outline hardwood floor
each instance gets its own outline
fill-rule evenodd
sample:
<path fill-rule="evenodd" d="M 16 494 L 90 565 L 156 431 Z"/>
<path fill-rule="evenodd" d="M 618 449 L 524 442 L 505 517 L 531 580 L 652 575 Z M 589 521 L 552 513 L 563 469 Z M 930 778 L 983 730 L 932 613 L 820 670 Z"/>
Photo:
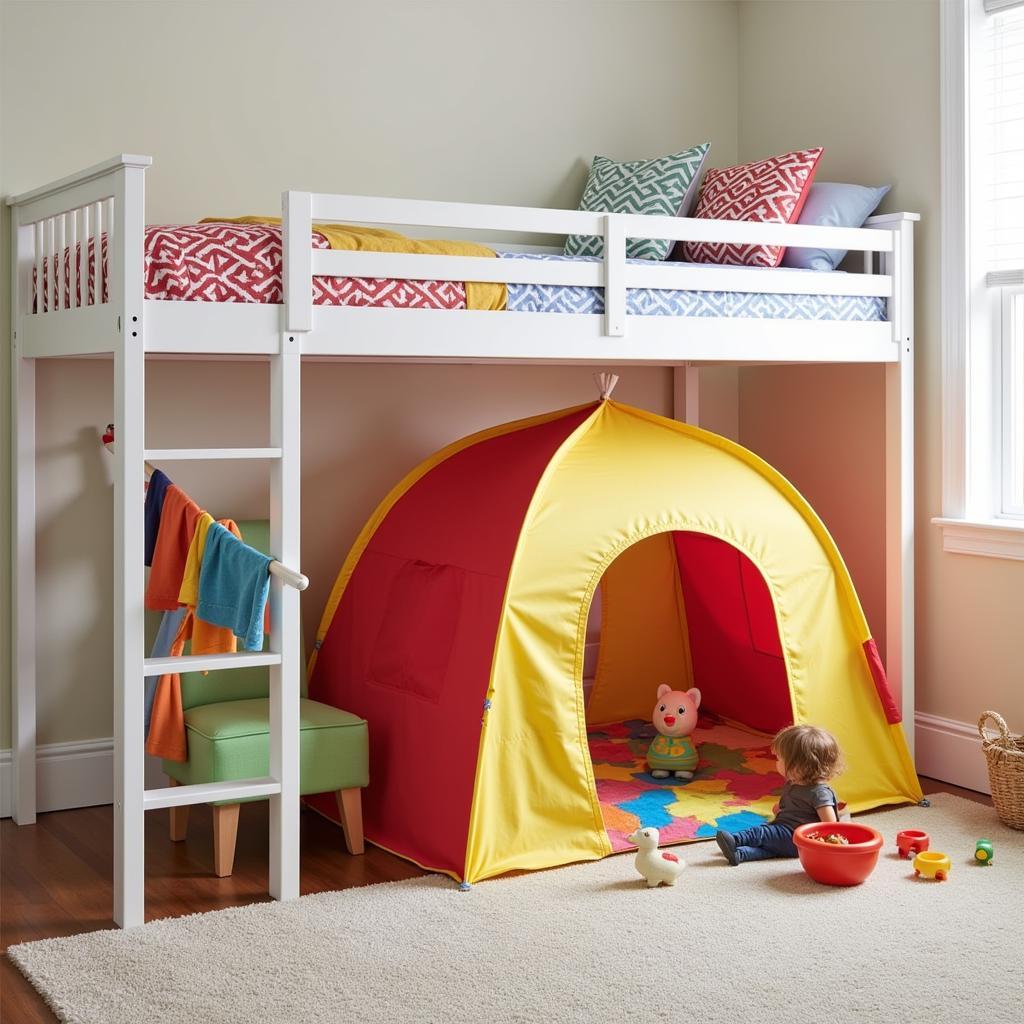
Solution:
<path fill-rule="evenodd" d="M 111 928 L 112 811 L 108 806 L 42 814 L 35 826 L 20 828 L 8 820 L 0 821 L 0 948 L 31 940 Z M 146 901 L 147 919 L 175 916 L 266 900 L 267 803 L 243 804 L 233 876 L 221 879 L 213 875 L 213 847 L 210 809 L 193 808 L 186 842 L 169 842 L 167 813 L 147 814 Z M 310 811 L 302 815 L 302 894 L 333 890 L 413 877 L 423 873 L 416 867 L 369 844 L 363 857 L 347 855 L 341 830 Z M 5 957 L 0 958 L 0 1019 L 7 1024 L 48 1024 L 57 1020 L 22 975 Z M 947 792 L 990 805 L 989 797 L 928 779 L 921 779 L 925 794 Z"/>

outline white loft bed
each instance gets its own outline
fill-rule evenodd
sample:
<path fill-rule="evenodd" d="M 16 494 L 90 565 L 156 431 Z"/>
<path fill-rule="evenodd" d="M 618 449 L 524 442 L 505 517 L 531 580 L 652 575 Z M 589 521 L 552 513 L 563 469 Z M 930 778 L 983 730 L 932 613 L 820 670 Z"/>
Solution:
<path fill-rule="evenodd" d="M 14 820 L 20 825 L 35 822 L 36 648 L 35 595 L 35 359 L 102 354 L 113 356 L 115 372 L 113 419 L 119 431 L 115 462 L 114 685 L 114 921 L 125 927 L 144 921 L 144 812 L 156 808 L 262 795 L 270 796 L 270 894 L 280 900 L 299 894 L 298 712 L 300 623 L 297 591 L 272 578 L 270 653 L 147 659 L 143 647 L 143 522 L 141 502 L 145 460 L 263 458 L 271 464 L 271 546 L 277 560 L 299 568 L 300 370 L 302 357 L 356 361 L 653 364 L 675 367 L 676 414 L 697 422 L 700 363 L 885 363 L 886 369 L 885 487 L 887 671 L 902 696 L 904 722 L 913 723 L 913 225 L 917 214 L 875 216 L 860 230 L 372 198 L 291 191 L 283 193 L 284 301 L 283 305 L 152 300 L 144 294 L 144 180 L 151 158 L 124 155 L 11 199 L 14 483 L 13 534 L 13 718 Z M 267 664 L 271 677 L 270 778 L 145 791 L 142 677 L 163 672 L 226 668 Z M 202 357 L 263 356 L 271 361 L 271 447 L 261 449 L 146 449 L 144 442 L 144 365 L 147 354 Z M 312 305 L 314 275 L 603 286 L 604 314 L 369 308 Z M 312 250 L 311 223 L 332 222 L 438 229 L 453 238 L 463 231 L 603 235 L 606 253 L 600 263 L 583 263 Z M 626 315 L 626 295 L 631 287 L 753 292 L 881 296 L 887 300 L 887 319 L 878 322 Z M 838 248 L 865 252 L 865 273 L 812 275 L 802 271 L 629 264 L 625 259 L 626 237 Z M 108 300 L 88 302 L 86 240 L 107 234 Z M 71 259 L 69 299 L 34 307 L 34 279 L 51 295 L 64 296 L 62 253 L 67 247 Z"/>

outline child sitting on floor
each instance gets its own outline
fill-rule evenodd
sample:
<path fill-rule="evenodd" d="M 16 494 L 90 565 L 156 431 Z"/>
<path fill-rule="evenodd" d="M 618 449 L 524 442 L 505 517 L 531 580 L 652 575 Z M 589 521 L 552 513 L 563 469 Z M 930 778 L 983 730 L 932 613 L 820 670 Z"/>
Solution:
<path fill-rule="evenodd" d="M 799 825 L 816 821 L 833 822 L 838 821 L 838 807 L 836 795 L 827 782 L 842 770 L 840 749 L 834 737 L 824 729 L 808 725 L 793 725 L 780 731 L 772 742 L 772 750 L 777 759 L 777 770 L 786 780 L 772 822 L 733 833 L 719 830 L 715 838 L 729 864 L 736 865 L 745 861 L 799 856 L 793 841 L 793 832 Z"/>

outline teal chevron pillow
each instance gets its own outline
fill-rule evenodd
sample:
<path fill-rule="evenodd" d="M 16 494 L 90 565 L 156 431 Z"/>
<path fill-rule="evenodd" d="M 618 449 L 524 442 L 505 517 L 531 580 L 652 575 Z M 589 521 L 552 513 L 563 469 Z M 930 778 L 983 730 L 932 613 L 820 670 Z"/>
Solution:
<path fill-rule="evenodd" d="M 579 207 L 581 211 L 673 216 L 686 216 L 698 190 L 701 170 L 710 145 L 705 143 L 679 153 L 653 159 L 627 162 L 618 162 L 602 156 L 595 156 Z M 628 238 L 627 243 L 627 258 L 664 260 L 674 245 L 672 241 L 661 239 L 642 239 Z M 569 235 L 563 252 L 568 256 L 603 256 L 602 236 Z"/>

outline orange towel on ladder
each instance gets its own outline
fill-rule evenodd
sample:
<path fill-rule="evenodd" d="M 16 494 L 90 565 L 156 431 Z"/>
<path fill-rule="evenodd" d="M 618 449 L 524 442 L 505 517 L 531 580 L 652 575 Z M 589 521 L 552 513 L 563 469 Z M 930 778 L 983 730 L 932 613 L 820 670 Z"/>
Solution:
<path fill-rule="evenodd" d="M 145 596 L 145 608 L 153 610 L 172 610 L 180 606 L 178 597 L 185 571 L 188 553 L 202 509 L 180 488 L 172 484 L 166 489 L 152 562 L 152 566 Z"/>

